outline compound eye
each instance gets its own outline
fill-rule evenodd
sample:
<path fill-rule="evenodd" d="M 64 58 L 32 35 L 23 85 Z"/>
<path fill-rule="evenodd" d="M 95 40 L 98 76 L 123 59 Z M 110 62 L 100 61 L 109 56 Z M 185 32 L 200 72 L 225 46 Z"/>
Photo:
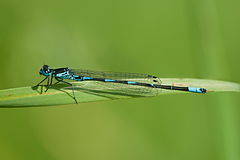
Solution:
<path fill-rule="evenodd" d="M 44 65 L 43 68 L 45 70 L 49 68 L 49 66 L 48 65 Z"/>
<path fill-rule="evenodd" d="M 47 73 L 51 72 L 50 71 L 50 69 L 48 65 L 44 65 L 42 68 L 43 71 Z"/>

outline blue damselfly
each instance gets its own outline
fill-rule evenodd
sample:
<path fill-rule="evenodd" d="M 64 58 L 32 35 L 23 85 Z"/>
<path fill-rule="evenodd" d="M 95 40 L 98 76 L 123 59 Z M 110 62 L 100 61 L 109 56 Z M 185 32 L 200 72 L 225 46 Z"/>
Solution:
<path fill-rule="evenodd" d="M 73 84 L 64 80 L 83 81 L 93 81 L 99 84 L 98 90 L 105 87 L 111 88 L 117 92 L 129 94 L 129 93 L 139 95 L 144 95 L 155 94 L 161 89 L 174 90 L 190 92 L 199 93 L 205 93 L 208 91 L 204 88 L 184 87 L 180 86 L 170 85 L 161 85 L 161 81 L 158 77 L 146 74 L 133 73 L 115 72 L 106 72 L 86 70 L 82 70 L 66 68 L 60 68 L 52 69 L 47 65 L 43 65 L 39 72 L 41 76 L 42 75 L 46 77 L 35 86 L 38 86 L 47 79 L 47 83 L 45 93 L 49 88 L 49 87 L 56 84 L 61 82 L 66 84 L 72 87 L 73 97 L 76 103 L 77 103 L 74 90 Z M 54 78 L 58 81 L 53 84 L 53 78 Z"/>

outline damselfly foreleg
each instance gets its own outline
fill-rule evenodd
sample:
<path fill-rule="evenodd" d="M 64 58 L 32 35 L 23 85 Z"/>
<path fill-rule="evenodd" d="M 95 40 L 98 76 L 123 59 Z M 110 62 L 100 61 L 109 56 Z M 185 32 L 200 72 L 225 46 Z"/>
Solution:
<path fill-rule="evenodd" d="M 47 92 L 50 86 L 52 86 L 52 84 L 53 76 L 48 76 L 48 80 L 45 92 Z"/>
<path fill-rule="evenodd" d="M 45 81 L 48 77 L 46 77 L 36 85 L 37 86 L 35 87 L 40 86 L 41 83 Z"/>

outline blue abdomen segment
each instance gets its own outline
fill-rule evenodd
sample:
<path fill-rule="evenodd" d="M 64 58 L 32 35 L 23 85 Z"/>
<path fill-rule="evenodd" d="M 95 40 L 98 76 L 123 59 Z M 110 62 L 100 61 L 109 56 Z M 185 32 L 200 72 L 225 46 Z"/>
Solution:
<path fill-rule="evenodd" d="M 80 79 L 84 81 L 85 80 L 92 80 L 94 78 L 90 77 L 80 77 L 83 79 Z"/>
<path fill-rule="evenodd" d="M 188 87 L 188 91 L 190 92 L 199 93 L 206 93 L 206 89 L 204 88 L 198 88 Z"/>
<path fill-rule="evenodd" d="M 137 84 L 137 82 L 131 81 L 127 81 L 127 84 Z"/>
<path fill-rule="evenodd" d="M 108 79 L 104 79 L 105 82 L 116 82 L 116 80 Z"/>

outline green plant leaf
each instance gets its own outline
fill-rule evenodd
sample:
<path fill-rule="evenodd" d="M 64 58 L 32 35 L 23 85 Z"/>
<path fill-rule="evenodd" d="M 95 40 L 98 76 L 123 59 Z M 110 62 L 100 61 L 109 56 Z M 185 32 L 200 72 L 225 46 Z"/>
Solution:
<path fill-rule="evenodd" d="M 24 87 L 0 90 L 0 107 L 22 107 L 45 106 L 52 106 L 70 104 L 74 104 L 75 102 L 73 98 L 72 91 L 71 87 L 63 84 L 53 85 L 47 92 L 44 92 L 45 88 L 44 86 L 34 87 Z M 204 95 L 207 95 L 212 92 L 240 92 L 240 84 L 237 83 L 213 80 L 197 79 L 161 78 L 163 84 L 169 85 L 197 87 L 202 87 L 207 89 L 207 93 Z M 123 94 L 110 92 L 107 90 L 95 90 L 96 86 L 96 83 L 88 81 L 89 82 L 74 82 L 75 93 L 78 103 L 89 102 L 118 99 L 128 98 L 143 97 L 143 96 L 132 95 L 128 94 L 129 95 Z M 158 95 L 171 94 L 180 93 L 197 94 L 199 93 L 190 93 L 181 91 L 177 91 L 167 90 L 162 89 Z M 198 95 L 203 95 L 202 93 Z"/>

